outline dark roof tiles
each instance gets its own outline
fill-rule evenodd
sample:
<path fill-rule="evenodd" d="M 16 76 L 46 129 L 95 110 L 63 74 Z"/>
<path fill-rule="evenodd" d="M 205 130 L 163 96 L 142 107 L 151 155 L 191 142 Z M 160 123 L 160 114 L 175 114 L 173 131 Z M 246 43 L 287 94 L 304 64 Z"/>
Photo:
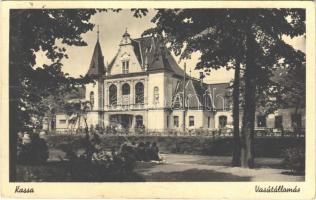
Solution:
<path fill-rule="evenodd" d="M 87 75 L 94 77 L 96 76 L 103 75 L 104 75 L 105 71 L 104 59 L 99 41 L 96 42 L 98 43 L 96 43 L 92 57 Z"/>

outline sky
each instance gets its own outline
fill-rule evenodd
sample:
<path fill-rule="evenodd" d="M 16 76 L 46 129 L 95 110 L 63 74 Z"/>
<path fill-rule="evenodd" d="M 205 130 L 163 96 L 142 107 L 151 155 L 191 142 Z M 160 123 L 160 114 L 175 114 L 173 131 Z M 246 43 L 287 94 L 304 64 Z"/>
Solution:
<path fill-rule="evenodd" d="M 132 12 L 129 10 L 123 10 L 117 13 L 110 12 L 103 12 L 95 14 L 91 19 L 91 22 L 99 26 L 99 39 L 104 58 L 104 63 L 109 63 L 117 53 L 122 36 L 125 33 L 126 29 L 131 36 L 131 38 L 139 38 L 146 29 L 156 26 L 151 21 L 152 17 L 154 16 L 156 11 L 150 10 L 146 17 L 138 18 L 132 17 Z M 66 46 L 68 57 L 70 58 L 62 60 L 63 66 L 63 71 L 70 74 L 70 76 L 77 77 L 81 75 L 85 75 L 88 70 L 91 60 L 93 52 L 97 39 L 97 26 L 95 26 L 94 30 L 86 33 L 82 35 L 84 41 L 86 41 L 88 45 L 83 47 L 71 46 Z M 232 80 L 234 71 L 232 70 L 227 71 L 226 69 L 220 69 L 216 70 L 212 70 L 210 74 L 205 77 L 204 81 L 207 83 L 220 83 Z M 199 76 L 199 71 L 193 69 L 198 61 L 199 55 L 195 54 L 190 58 L 192 59 L 179 62 L 179 57 L 174 57 L 182 69 L 185 61 L 186 63 L 188 75 L 191 69 L 191 76 L 198 78 Z M 303 37 L 294 38 L 284 37 L 284 40 L 295 48 L 305 52 L 305 38 Z M 50 63 L 43 52 L 38 52 L 36 55 L 37 66 Z"/>

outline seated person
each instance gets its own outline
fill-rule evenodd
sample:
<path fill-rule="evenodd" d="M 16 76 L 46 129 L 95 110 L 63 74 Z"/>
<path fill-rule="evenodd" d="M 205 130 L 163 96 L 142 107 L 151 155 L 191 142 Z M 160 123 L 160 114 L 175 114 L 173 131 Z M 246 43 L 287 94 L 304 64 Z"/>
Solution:
<path fill-rule="evenodd" d="M 150 149 L 151 155 L 151 160 L 157 161 L 161 161 L 161 159 L 159 155 L 159 149 L 156 143 L 154 141 L 151 145 Z"/>

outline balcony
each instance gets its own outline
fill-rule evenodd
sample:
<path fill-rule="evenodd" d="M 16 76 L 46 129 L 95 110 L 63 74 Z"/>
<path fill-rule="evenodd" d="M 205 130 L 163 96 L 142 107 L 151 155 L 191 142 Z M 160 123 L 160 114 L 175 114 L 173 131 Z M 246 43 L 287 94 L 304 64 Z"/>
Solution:
<path fill-rule="evenodd" d="M 147 104 L 118 104 L 116 105 L 109 105 L 105 106 L 105 110 L 108 111 L 124 111 L 135 110 L 139 110 L 146 109 L 147 108 Z"/>

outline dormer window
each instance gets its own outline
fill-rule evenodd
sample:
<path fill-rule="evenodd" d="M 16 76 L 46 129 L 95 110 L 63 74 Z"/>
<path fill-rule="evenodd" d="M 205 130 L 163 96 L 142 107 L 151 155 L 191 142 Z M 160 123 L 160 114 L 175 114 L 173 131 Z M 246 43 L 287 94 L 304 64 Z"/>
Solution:
<path fill-rule="evenodd" d="M 128 60 L 126 61 L 122 61 L 122 70 L 123 74 L 125 74 L 129 73 L 129 61 Z"/>

